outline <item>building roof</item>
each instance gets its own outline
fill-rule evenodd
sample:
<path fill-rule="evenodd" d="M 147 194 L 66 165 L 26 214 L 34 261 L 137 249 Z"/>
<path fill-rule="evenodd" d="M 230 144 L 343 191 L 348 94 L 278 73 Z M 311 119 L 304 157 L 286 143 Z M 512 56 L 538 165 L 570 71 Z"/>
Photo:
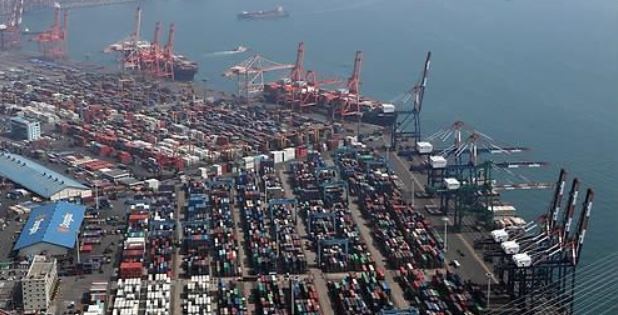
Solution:
<path fill-rule="evenodd" d="M 86 208 L 84 206 L 63 201 L 40 206 L 33 209 L 14 247 L 17 250 L 42 242 L 69 248 L 73 248 L 75 246 L 77 234 L 83 221 Z"/>
<path fill-rule="evenodd" d="M 36 123 L 33 121 L 31 121 L 21 116 L 14 116 L 9 119 L 13 122 L 14 122 L 26 125 L 32 123 Z"/>
<path fill-rule="evenodd" d="M 0 152 L 0 176 L 5 177 L 44 198 L 50 198 L 55 194 L 67 188 L 71 188 L 85 190 L 90 189 L 75 180 L 61 174 L 28 159 L 20 155 L 4 152 Z"/>

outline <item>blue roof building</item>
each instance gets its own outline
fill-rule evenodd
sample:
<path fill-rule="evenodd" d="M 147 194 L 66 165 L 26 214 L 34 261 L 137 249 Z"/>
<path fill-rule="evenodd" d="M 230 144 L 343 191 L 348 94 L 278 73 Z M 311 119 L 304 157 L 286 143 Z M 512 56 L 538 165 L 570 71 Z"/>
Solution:
<path fill-rule="evenodd" d="M 46 199 L 53 200 L 58 200 L 80 197 L 82 198 L 89 197 L 93 194 L 89 188 L 73 179 L 52 170 L 46 167 L 19 155 L 6 152 L 0 152 L 0 175 L 36 194 Z"/>
<path fill-rule="evenodd" d="M 75 247 L 76 239 L 83 221 L 86 208 L 84 206 L 62 201 L 37 207 L 33 209 L 14 247 L 14 250 L 19 250 L 21 255 L 32 256 L 45 252 L 51 255 L 59 255 L 66 254 L 66 251 Z"/>

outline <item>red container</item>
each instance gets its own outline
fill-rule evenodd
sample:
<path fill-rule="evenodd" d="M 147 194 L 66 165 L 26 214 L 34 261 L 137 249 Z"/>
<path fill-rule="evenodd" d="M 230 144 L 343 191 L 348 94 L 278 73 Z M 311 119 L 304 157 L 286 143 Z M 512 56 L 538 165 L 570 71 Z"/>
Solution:
<path fill-rule="evenodd" d="M 120 265 L 120 271 L 119 273 L 121 278 L 127 279 L 128 278 L 141 278 L 143 271 L 143 267 L 142 263 L 138 262 L 122 262 Z"/>

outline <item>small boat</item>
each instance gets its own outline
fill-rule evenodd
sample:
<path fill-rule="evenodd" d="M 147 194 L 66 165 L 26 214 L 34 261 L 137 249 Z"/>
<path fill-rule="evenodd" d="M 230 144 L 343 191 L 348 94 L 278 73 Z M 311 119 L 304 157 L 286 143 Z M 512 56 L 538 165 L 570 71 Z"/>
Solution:
<path fill-rule="evenodd" d="M 270 19 L 275 18 L 288 17 L 289 15 L 283 8 L 282 6 L 278 6 L 272 10 L 265 10 L 267 11 L 261 10 L 252 12 L 244 11 L 238 14 L 237 17 L 240 19 Z"/>
<path fill-rule="evenodd" d="M 233 50 L 231 50 L 235 53 L 243 53 L 247 51 L 248 49 L 247 47 L 243 46 L 239 46 Z"/>

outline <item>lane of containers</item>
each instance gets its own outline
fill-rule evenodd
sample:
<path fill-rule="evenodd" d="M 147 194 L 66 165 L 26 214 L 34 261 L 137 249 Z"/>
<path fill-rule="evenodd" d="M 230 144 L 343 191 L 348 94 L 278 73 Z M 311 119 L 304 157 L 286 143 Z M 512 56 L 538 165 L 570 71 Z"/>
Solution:
<path fill-rule="evenodd" d="M 222 279 L 220 279 L 218 285 L 218 294 L 217 305 L 218 313 L 224 315 L 230 314 L 243 315 L 248 314 L 245 297 L 243 295 L 241 290 L 238 285 L 235 281 L 225 281 Z"/>
<path fill-rule="evenodd" d="M 268 160 L 260 164 L 259 172 L 261 189 L 264 193 L 268 201 L 267 208 L 271 229 L 270 228 L 271 238 L 275 240 L 278 259 L 278 272 L 282 273 L 301 274 L 307 270 L 307 262 L 302 245 L 302 240 L 296 229 L 298 210 L 297 200 L 285 199 L 285 192 L 281 180 L 276 172 L 274 165 L 274 161 Z"/>
<path fill-rule="evenodd" d="M 228 277 L 237 276 L 241 274 L 238 256 L 238 243 L 234 231 L 234 223 L 231 210 L 230 191 L 231 187 L 223 185 L 211 185 L 209 193 L 209 197 L 211 201 L 210 216 L 212 244 L 213 276 Z"/>
<path fill-rule="evenodd" d="M 171 278 L 172 272 L 172 261 L 175 224 L 174 212 L 176 207 L 176 203 L 175 196 L 172 191 L 160 191 L 150 200 L 150 218 L 148 234 L 148 253 L 149 259 L 148 270 L 149 274 L 164 274 Z"/>
<path fill-rule="evenodd" d="M 273 228 L 270 220 L 268 211 L 261 199 L 260 191 L 256 184 L 257 180 L 257 175 L 251 172 L 238 175 L 236 179 L 237 199 L 243 220 L 247 252 L 249 257 L 249 262 L 254 274 L 266 274 L 278 271 L 278 264 L 277 245 L 275 239 L 271 233 Z"/>
<path fill-rule="evenodd" d="M 182 299 L 183 309 L 183 314 L 188 315 L 214 315 L 216 312 L 216 308 L 213 304 L 213 300 L 211 294 L 211 281 L 210 276 L 206 275 L 196 276 L 194 275 L 189 278 L 185 286 L 184 295 Z"/>
<path fill-rule="evenodd" d="M 481 287 L 462 280 L 460 276 L 451 272 L 436 271 L 432 276 L 427 276 L 422 270 L 416 269 L 410 264 L 399 268 L 399 283 L 404 289 L 405 296 L 425 314 L 448 314 L 463 315 L 472 313 L 475 314 L 482 314 L 483 309 L 481 301 L 484 299 L 484 292 Z"/>
<path fill-rule="evenodd" d="M 400 192 L 394 183 L 394 177 L 382 159 L 366 151 L 346 150 L 337 152 L 337 163 L 343 176 L 347 179 L 351 189 L 358 196 L 360 209 L 373 223 L 373 232 L 382 247 L 392 266 L 399 269 L 398 280 L 411 304 L 426 314 L 463 314 L 467 311 L 477 311 L 479 303 L 468 292 L 479 293 L 478 288 L 462 282 L 457 275 L 450 273 L 446 275 L 437 272 L 429 281 L 422 269 L 432 269 L 444 267 L 444 256 L 432 232 L 430 222 L 403 201 Z"/>
<path fill-rule="evenodd" d="M 299 279 L 290 277 L 283 279 L 275 275 L 265 275 L 259 277 L 255 288 L 256 304 L 256 311 L 258 315 L 281 314 L 321 314 L 318 296 L 315 286 L 307 279 Z"/>
<path fill-rule="evenodd" d="M 203 261 L 210 256 L 210 265 L 212 276 L 225 277 L 231 277 L 241 275 L 238 253 L 238 241 L 235 236 L 234 229 L 234 223 L 231 210 L 230 191 L 234 183 L 226 178 L 216 178 L 207 182 L 193 182 L 188 189 L 189 197 L 185 227 L 184 231 L 185 235 L 191 237 L 185 242 L 186 248 L 190 242 L 197 242 L 202 245 L 201 250 L 205 250 L 204 246 L 208 246 L 207 256 L 197 252 L 185 258 L 185 266 L 189 275 L 211 274 L 203 272 Z M 208 233 L 208 238 L 204 237 L 204 233 Z M 192 251 L 189 246 L 188 253 Z"/>
<path fill-rule="evenodd" d="M 209 203 L 209 199 L 206 195 L 197 192 L 193 193 L 190 187 L 188 193 L 190 194 L 187 201 L 187 205 L 182 225 L 183 227 L 183 268 L 187 277 L 206 275 L 210 275 L 210 260 L 209 252 L 211 248 L 210 225 L 210 217 L 207 208 L 210 207 Z M 195 186 L 195 183 L 190 184 Z"/>
<path fill-rule="evenodd" d="M 307 269 L 307 261 L 303 250 L 302 241 L 297 231 L 296 227 L 298 207 L 295 200 L 282 199 L 269 200 L 268 209 L 272 225 L 271 231 L 275 238 L 279 259 L 279 273 L 304 274 Z"/>
<path fill-rule="evenodd" d="M 417 267 L 430 269 L 443 267 L 444 263 L 444 256 L 431 232 L 432 230 L 428 220 L 402 201 L 401 194 L 394 182 L 394 175 L 381 157 L 374 155 L 367 151 L 349 150 L 339 150 L 336 155 L 336 162 L 343 177 L 348 181 L 351 190 L 358 198 L 359 208 L 372 224 L 372 231 L 381 249 L 387 258 L 391 267 L 396 268 L 407 263 L 412 263 Z"/>
<path fill-rule="evenodd" d="M 125 233 L 125 238 L 118 271 L 119 278 L 116 283 L 116 290 L 112 307 L 112 315 L 137 315 L 140 309 L 140 304 L 143 297 L 142 277 L 146 275 L 145 268 L 146 260 L 146 232 L 148 227 L 149 213 L 148 213 L 150 206 L 144 203 L 131 205 L 128 210 L 127 229 Z"/>
<path fill-rule="evenodd" d="M 318 264 L 324 272 L 366 271 L 375 269 L 374 262 L 365 243 L 361 240 L 359 231 L 347 206 L 347 193 L 345 185 L 342 181 L 338 181 L 335 169 L 325 167 L 325 163 L 318 154 L 311 153 L 306 161 L 291 165 L 293 183 L 297 188 L 297 193 L 302 201 L 301 210 L 313 248 L 318 256 Z"/>
<path fill-rule="evenodd" d="M 329 296 L 333 302 L 334 309 L 336 314 L 363 315 L 376 314 L 382 311 L 389 310 L 393 310 L 394 306 L 390 296 L 391 295 L 390 288 L 387 283 L 383 278 L 379 278 L 376 273 L 364 272 L 363 273 L 346 275 L 341 281 L 328 281 Z"/>

